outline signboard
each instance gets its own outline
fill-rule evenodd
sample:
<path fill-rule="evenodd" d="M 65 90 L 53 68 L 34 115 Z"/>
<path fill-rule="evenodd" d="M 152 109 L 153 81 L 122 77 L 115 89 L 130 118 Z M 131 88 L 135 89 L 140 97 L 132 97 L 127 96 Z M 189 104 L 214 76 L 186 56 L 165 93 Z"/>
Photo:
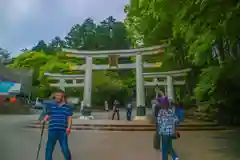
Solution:
<path fill-rule="evenodd" d="M 114 67 L 118 68 L 118 58 L 120 58 L 116 55 L 109 55 L 108 60 L 109 58 L 109 68 Z"/>
<path fill-rule="evenodd" d="M 16 94 L 20 93 L 21 89 L 21 85 L 22 84 L 8 81 L 0 81 L 0 95 L 3 95 Z"/>

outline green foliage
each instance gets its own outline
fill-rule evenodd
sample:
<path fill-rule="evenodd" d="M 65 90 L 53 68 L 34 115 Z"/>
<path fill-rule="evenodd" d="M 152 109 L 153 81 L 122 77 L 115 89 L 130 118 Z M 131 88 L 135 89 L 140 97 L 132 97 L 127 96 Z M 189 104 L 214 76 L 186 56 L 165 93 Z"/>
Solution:
<path fill-rule="evenodd" d="M 194 97 L 198 100 L 200 101 L 204 101 L 209 100 L 209 97 L 212 97 L 215 91 L 216 91 L 217 83 L 218 80 L 220 75 L 221 70 L 222 69 L 218 67 L 220 66 L 214 66 L 212 67 L 206 68 L 202 70 L 201 74 L 198 76 L 200 77 L 197 85 L 194 91 L 195 93 Z"/>
<path fill-rule="evenodd" d="M 161 68 L 153 69 L 146 69 L 143 71 L 167 71 L 175 69 L 189 68 L 193 68 L 192 77 L 185 78 L 187 81 L 184 101 L 190 102 L 193 99 L 201 102 L 208 103 L 205 106 L 215 107 L 226 112 L 230 117 L 234 117 L 234 113 L 240 113 L 237 106 L 240 87 L 237 81 L 240 77 L 240 72 L 238 72 L 240 55 L 240 32 L 239 27 L 240 2 L 231 0 L 180 0 L 176 1 L 162 0 L 153 1 L 145 0 L 131 0 L 129 5 L 124 8 L 127 15 L 124 23 L 116 21 L 111 15 L 97 25 L 91 18 L 87 18 L 82 24 L 77 24 L 72 27 L 64 40 L 56 37 L 48 44 L 43 41 L 41 41 L 29 51 L 25 50 L 25 53 L 16 58 L 10 67 L 17 67 L 34 68 L 33 83 L 39 92 L 37 95 L 45 96 L 50 89 L 46 77 L 42 75 L 45 72 L 59 72 L 73 74 L 77 72 L 69 70 L 69 65 L 80 65 L 85 62 L 76 58 L 70 58 L 61 53 L 61 48 L 65 47 L 83 50 L 127 49 L 132 47 L 157 45 L 162 44 L 168 44 L 168 46 L 163 54 L 144 58 L 148 62 L 162 62 Z M 104 100 L 113 99 L 117 96 L 124 99 L 133 92 L 129 89 L 135 86 L 135 71 L 102 71 L 93 73 L 93 95 L 95 103 L 103 103 Z M 106 63 L 107 59 L 96 59 L 93 63 L 100 64 Z M 134 62 L 136 58 L 124 58 L 118 60 L 122 62 L 127 61 Z M 190 96 L 193 91 L 193 97 Z"/>
<path fill-rule="evenodd" d="M 0 48 L 0 59 L 8 59 L 10 56 L 10 54 L 6 49 Z"/>
<path fill-rule="evenodd" d="M 155 1 L 143 0 L 131 0 L 129 5 L 126 6 L 125 11 L 127 13 L 127 17 L 125 21 L 129 34 L 133 41 L 132 44 L 137 45 L 141 42 L 145 45 L 152 45 L 165 43 L 169 44 L 169 46 L 161 59 L 163 62 L 163 68 L 168 70 L 189 67 L 202 69 L 199 76 L 198 70 L 193 69 L 194 75 L 198 77 L 195 82 L 197 84 L 194 93 L 193 99 L 206 102 L 214 106 L 221 105 L 228 106 L 234 102 L 233 98 L 235 93 L 231 95 L 229 91 L 227 96 L 223 96 L 230 87 L 238 88 L 238 84 L 232 81 L 238 78 L 240 74 L 234 69 L 229 69 L 237 63 L 240 55 L 239 44 L 240 35 L 239 24 L 240 17 L 238 16 L 240 12 L 240 2 L 231 0 L 230 1 L 222 0 L 180 0 L 176 1 L 162 0 Z M 230 86 L 227 81 L 231 82 Z M 232 110 L 237 110 L 236 108 Z"/>
<path fill-rule="evenodd" d="M 101 100 L 109 100 L 111 101 L 115 99 L 116 98 L 121 98 L 121 100 L 126 100 L 126 99 L 128 95 L 127 87 L 123 82 L 118 76 L 118 74 L 114 73 L 111 75 L 105 71 L 97 71 L 99 72 L 94 72 L 93 79 L 93 97 L 97 97 L 98 98 L 92 100 L 95 101 L 96 104 L 101 104 L 104 102 Z M 119 94 L 123 92 L 124 91 L 126 96 L 123 95 L 119 96 Z"/>
<path fill-rule="evenodd" d="M 127 36 L 127 32 L 124 23 L 117 21 L 111 16 L 101 22 L 100 24 L 96 24 L 91 18 L 87 18 L 82 24 L 77 24 L 72 27 L 64 40 L 57 36 L 48 44 L 41 40 L 30 50 L 26 49 L 21 51 L 25 52 L 21 54 L 13 60 L 9 67 L 16 68 L 28 68 L 34 70 L 33 77 L 33 93 L 32 97 L 42 97 L 40 98 L 48 97 L 52 89 L 49 85 L 49 82 L 44 73 L 48 72 L 52 73 L 75 74 L 84 74 L 84 72 L 76 71 L 70 69 L 70 66 L 83 65 L 85 60 L 71 57 L 66 57 L 61 51 L 62 47 L 84 50 L 100 50 L 123 49 L 128 49 L 131 47 L 130 40 Z M 93 103 L 103 105 L 105 100 L 112 100 L 117 97 L 121 97 L 117 99 L 124 101 L 131 92 L 128 88 L 128 85 L 134 86 L 135 78 L 131 75 L 135 74 L 131 71 L 102 71 L 93 73 Z M 83 88 L 68 88 L 65 93 L 70 96 L 76 96 L 82 98 L 83 94 Z M 94 59 L 94 63 L 99 64 L 104 64 L 108 63 L 108 58 L 103 59 Z M 123 58 L 123 62 L 130 59 Z"/>

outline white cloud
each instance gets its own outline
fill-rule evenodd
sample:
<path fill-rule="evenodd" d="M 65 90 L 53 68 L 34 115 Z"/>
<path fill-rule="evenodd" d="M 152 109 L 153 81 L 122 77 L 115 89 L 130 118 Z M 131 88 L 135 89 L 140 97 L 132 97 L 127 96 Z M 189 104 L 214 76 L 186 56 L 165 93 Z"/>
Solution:
<path fill-rule="evenodd" d="M 4 7 L 5 13 L 5 19 L 12 25 L 18 23 L 23 20 L 24 20 L 29 17 L 30 17 L 35 13 L 37 12 L 39 7 L 40 7 L 41 1 L 42 0 L 6 0 L 5 3 L 3 1 L 3 6 L 1 1 L 2 8 L 3 7 Z"/>
<path fill-rule="evenodd" d="M 77 17 L 85 19 L 85 18 L 90 17 L 98 21 L 108 17 L 110 15 L 114 15 L 116 18 L 121 19 L 123 18 L 123 12 L 124 6 L 130 1 L 128 0 L 58 0 L 58 4 L 60 7 L 61 11 L 65 14 L 70 17 Z"/>
<path fill-rule="evenodd" d="M 9 50 L 15 53 L 18 53 L 19 49 L 22 49 L 32 45 L 28 44 L 36 44 L 38 40 L 48 41 L 55 36 L 60 36 L 67 33 L 73 25 L 78 23 L 82 23 L 84 19 L 90 17 L 98 22 L 109 16 L 114 16 L 117 20 L 121 20 L 125 17 L 123 11 L 124 5 L 130 1 L 128 0 L 0 0 L 0 23 L 1 21 L 0 30 L 0 46 Z"/>

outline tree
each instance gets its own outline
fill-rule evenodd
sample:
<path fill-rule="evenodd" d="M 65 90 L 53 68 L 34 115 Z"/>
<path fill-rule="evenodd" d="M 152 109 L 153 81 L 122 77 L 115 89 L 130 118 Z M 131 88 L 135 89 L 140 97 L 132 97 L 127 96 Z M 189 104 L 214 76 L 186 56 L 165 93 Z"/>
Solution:
<path fill-rule="evenodd" d="M 2 48 L 0 48 L 0 57 L 1 63 L 5 63 L 3 64 L 7 63 L 10 63 L 11 62 L 10 53 L 6 50 Z"/>
<path fill-rule="evenodd" d="M 57 36 L 53 38 L 51 42 L 47 45 L 49 49 L 50 52 L 55 53 L 60 52 L 62 48 L 66 46 L 65 41 L 60 38 L 60 37 Z"/>
<path fill-rule="evenodd" d="M 100 50 L 123 49 L 127 49 L 131 47 L 130 40 L 127 35 L 127 31 L 124 24 L 118 21 L 111 16 L 103 20 L 100 24 L 96 24 L 91 18 L 87 18 L 82 24 L 77 24 L 72 27 L 64 40 L 57 36 L 53 38 L 51 42 L 47 44 L 42 40 L 37 43 L 31 50 L 23 50 L 24 53 L 15 58 L 13 64 L 9 65 L 9 67 L 16 68 L 30 68 L 34 70 L 33 80 L 34 92 L 35 96 L 47 97 L 50 90 L 49 82 L 44 73 L 49 72 L 53 73 L 74 74 L 83 74 L 83 72 L 71 70 L 70 66 L 82 65 L 84 63 L 84 59 L 80 59 L 66 56 L 61 50 L 64 47 L 83 50 Z M 93 95 L 97 95 L 99 98 L 93 102 L 96 103 L 102 103 L 106 100 L 111 99 L 115 96 L 121 97 L 124 102 L 129 92 L 129 86 L 134 86 L 135 81 L 134 72 L 130 71 L 126 72 L 109 71 L 93 72 Z M 68 88 L 67 94 L 76 95 L 76 94 L 81 95 L 82 90 L 80 89 L 76 91 Z M 100 64 L 104 64 L 108 63 L 108 58 L 103 59 L 95 59 L 93 63 Z M 121 63 L 126 60 L 131 62 L 131 59 L 120 59 Z"/>
<path fill-rule="evenodd" d="M 48 51 L 47 44 L 42 40 L 41 40 L 30 50 L 38 52 L 43 51 L 45 52 Z"/>
<path fill-rule="evenodd" d="M 226 95 L 221 94 L 222 91 L 227 89 L 226 86 L 230 88 L 238 88 L 238 84 L 235 83 L 234 78 L 238 77 L 238 72 L 231 69 L 239 60 L 239 41 L 240 31 L 236 28 L 239 28 L 239 12 L 240 2 L 236 1 L 229 1 L 203 0 L 197 1 L 189 0 L 185 1 L 181 0 L 172 2 L 167 0 L 152 1 L 150 2 L 146 0 L 131 0 L 130 4 L 125 9 L 127 16 L 125 23 L 126 24 L 134 45 L 138 45 L 139 41 L 144 43 L 144 45 L 150 45 L 166 43 L 170 45 L 164 54 L 163 60 L 163 68 L 170 70 L 174 68 L 181 68 L 192 67 L 194 70 L 197 83 L 194 98 L 206 102 L 212 106 L 227 106 L 231 103 L 236 101 L 234 94 L 230 94 L 230 92 Z M 223 74 L 223 73 L 232 75 L 229 77 Z M 232 82 L 231 86 L 225 82 Z M 225 100 L 227 96 L 229 100 Z M 232 114 L 230 117 L 234 117 Z M 231 108 L 236 111 L 236 109 Z"/>

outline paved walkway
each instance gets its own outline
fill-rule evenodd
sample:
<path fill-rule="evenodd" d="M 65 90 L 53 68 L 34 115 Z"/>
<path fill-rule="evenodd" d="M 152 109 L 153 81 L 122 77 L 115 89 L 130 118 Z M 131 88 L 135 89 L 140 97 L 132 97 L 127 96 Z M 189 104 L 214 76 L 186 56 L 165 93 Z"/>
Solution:
<path fill-rule="evenodd" d="M 71 148 L 74 160 L 149 160 L 159 160 L 159 152 L 153 149 L 152 144 L 153 132 L 115 132 L 93 131 L 74 131 L 69 138 Z M 201 131 L 202 132 L 182 132 L 180 139 L 176 140 L 174 145 L 182 160 L 211 160 L 215 159 L 228 160 L 238 160 L 240 156 L 240 136 L 234 131 L 205 132 Z M 0 160 L 26 160 L 35 159 L 39 138 L 40 131 L 36 129 L 25 129 L 21 127 L 35 116 L 0 116 L 0 124 L 1 128 L 0 137 Z M 54 160 L 64 160 L 60 152 L 58 144 L 54 154 Z M 44 160 L 44 148 L 41 152 L 41 156 L 39 160 Z M 46 140 L 46 132 L 44 138 L 44 144 Z"/>
<path fill-rule="evenodd" d="M 112 119 L 112 113 L 114 113 L 110 110 L 109 112 L 99 111 L 93 111 L 92 114 L 94 117 L 94 118 L 99 120 L 100 119 Z M 121 120 L 125 120 L 127 119 L 126 116 L 126 109 L 122 108 L 120 111 L 120 118 Z M 81 115 L 80 112 L 75 112 L 73 116 L 74 118 L 78 118 Z M 152 110 L 148 108 L 147 110 L 146 108 L 146 111 L 147 115 L 151 115 L 152 114 Z M 42 113 L 41 112 L 41 110 L 34 110 L 31 112 L 38 114 Z M 136 115 L 136 109 L 133 109 L 132 115 L 133 119 Z M 117 117 L 115 114 L 115 119 L 117 119 Z"/>

